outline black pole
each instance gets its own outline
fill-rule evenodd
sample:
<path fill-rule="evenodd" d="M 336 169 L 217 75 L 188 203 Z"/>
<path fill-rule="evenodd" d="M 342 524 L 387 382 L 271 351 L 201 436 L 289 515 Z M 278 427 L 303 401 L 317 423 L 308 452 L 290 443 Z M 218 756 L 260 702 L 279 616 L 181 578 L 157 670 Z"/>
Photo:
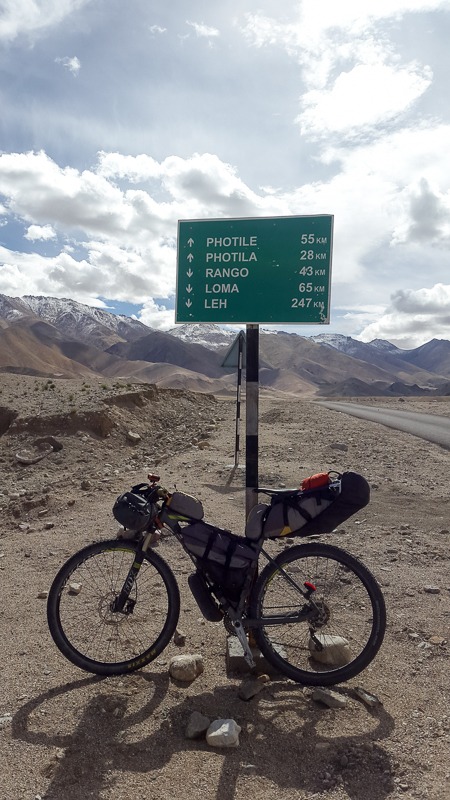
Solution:
<path fill-rule="evenodd" d="M 234 468 L 237 469 L 239 461 L 240 445 L 240 430 L 241 408 L 241 398 L 242 376 L 243 353 L 244 343 L 244 336 L 240 334 L 238 344 L 238 360 L 237 381 L 236 404 L 236 424 L 235 447 L 235 457 Z"/>
<path fill-rule="evenodd" d="M 258 485 L 258 412 L 259 390 L 259 326 L 254 324 L 248 324 L 246 338 L 246 518 L 257 501 L 257 494 L 253 491 Z"/>

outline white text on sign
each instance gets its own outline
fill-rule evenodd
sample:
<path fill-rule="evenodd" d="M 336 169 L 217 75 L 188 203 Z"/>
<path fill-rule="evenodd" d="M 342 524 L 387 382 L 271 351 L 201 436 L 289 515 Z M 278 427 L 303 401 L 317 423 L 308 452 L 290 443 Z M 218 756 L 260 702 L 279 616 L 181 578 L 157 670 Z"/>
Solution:
<path fill-rule="evenodd" d="M 257 236 L 234 236 L 232 237 L 207 237 L 206 242 L 207 247 L 253 247 L 257 246 Z"/>

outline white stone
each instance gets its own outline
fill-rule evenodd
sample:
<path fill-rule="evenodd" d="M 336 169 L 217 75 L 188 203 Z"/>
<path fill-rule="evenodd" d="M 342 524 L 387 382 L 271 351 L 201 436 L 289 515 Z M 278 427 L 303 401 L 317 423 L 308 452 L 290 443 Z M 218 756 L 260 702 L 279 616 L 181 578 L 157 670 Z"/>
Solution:
<path fill-rule="evenodd" d="M 241 727 L 232 719 L 217 719 L 209 727 L 206 733 L 206 740 L 208 744 L 214 747 L 239 747 L 239 735 L 241 731 Z"/>
<path fill-rule="evenodd" d="M 174 656 L 169 663 L 169 671 L 172 678 L 184 682 L 189 682 L 193 680 L 204 671 L 203 657 L 198 654 L 191 655 L 187 654 Z"/>
<path fill-rule="evenodd" d="M 348 663 L 352 660 L 352 655 L 349 647 L 349 643 L 344 637 L 323 633 L 316 633 L 316 638 L 324 648 L 320 651 L 313 639 L 311 638 L 308 645 L 312 658 L 319 663 L 335 666 L 342 666 Z"/>

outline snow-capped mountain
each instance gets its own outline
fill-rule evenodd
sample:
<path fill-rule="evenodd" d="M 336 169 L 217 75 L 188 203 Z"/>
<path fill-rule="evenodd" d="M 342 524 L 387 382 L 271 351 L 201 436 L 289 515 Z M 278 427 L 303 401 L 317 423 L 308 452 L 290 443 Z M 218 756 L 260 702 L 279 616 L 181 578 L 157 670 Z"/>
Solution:
<path fill-rule="evenodd" d="M 360 358 L 363 352 L 368 352 L 366 348 L 372 348 L 380 354 L 388 354 L 401 356 L 408 351 L 402 350 L 386 340 L 376 339 L 366 343 L 342 334 L 334 333 L 332 334 L 320 334 L 309 337 L 314 342 L 332 347 L 342 352 L 355 357 Z"/>
<path fill-rule="evenodd" d="M 386 340 L 380 339 L 375 339 L 369 342 L 370 346 L 375 348 L 382 352 L 387 353 L 400 355 L 405 353 L 407 351 L 402 351 L 401 349 L 394 345 L 390 342 Z"/>
<path fill-rule="evenodd" d="M 326 345 L 334 348 L 346 354 L 358 357 L 359 348 L 363 343 L 348 336 L 342 334 L 334 333 L 332 334 L 318 334 L 307 338 L 309 338 L 316 343 Z"/>
<path fill-rule="evenodd" d="M 209 349 L 214 350 L 228 346 L 232 343 L 238 334 L 238 330 L 231 330 L 212 323 L 195 323 L 193 324 L 185 324 L 177 326 L 167 331 L 171 335 L 191 344 L 199 344 Z"/>
<path fill-rule="evenodd" d="M 60 332 L 87 344 L 97 346 L 102 349 L 118 340 L 133 341 L 143 336 L 151 330 L 140 322 L 124 315 L 118 315 L 68 299 L 38 296 L 25 296 L 21 298 L 10 298 L 0 294 L 0 318 L 10 321 L 17 320 L 30 314 L 34 314 L 44 321 L 57 327 Z"/>

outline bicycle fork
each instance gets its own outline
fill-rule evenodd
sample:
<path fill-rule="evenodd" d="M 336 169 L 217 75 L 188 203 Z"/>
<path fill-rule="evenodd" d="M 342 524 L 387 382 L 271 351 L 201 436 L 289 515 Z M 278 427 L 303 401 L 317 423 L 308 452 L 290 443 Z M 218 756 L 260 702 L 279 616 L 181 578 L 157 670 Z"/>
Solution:
<path fill-rule="evenodd" d="M 142 549 L 137 555 L 130 569 L 120 592 L 111 603 L 111 611 L 117 613 L 130 614 L 133 612 L 136 601 L 129 597 L 144 559 L 144 554 Z"/>

